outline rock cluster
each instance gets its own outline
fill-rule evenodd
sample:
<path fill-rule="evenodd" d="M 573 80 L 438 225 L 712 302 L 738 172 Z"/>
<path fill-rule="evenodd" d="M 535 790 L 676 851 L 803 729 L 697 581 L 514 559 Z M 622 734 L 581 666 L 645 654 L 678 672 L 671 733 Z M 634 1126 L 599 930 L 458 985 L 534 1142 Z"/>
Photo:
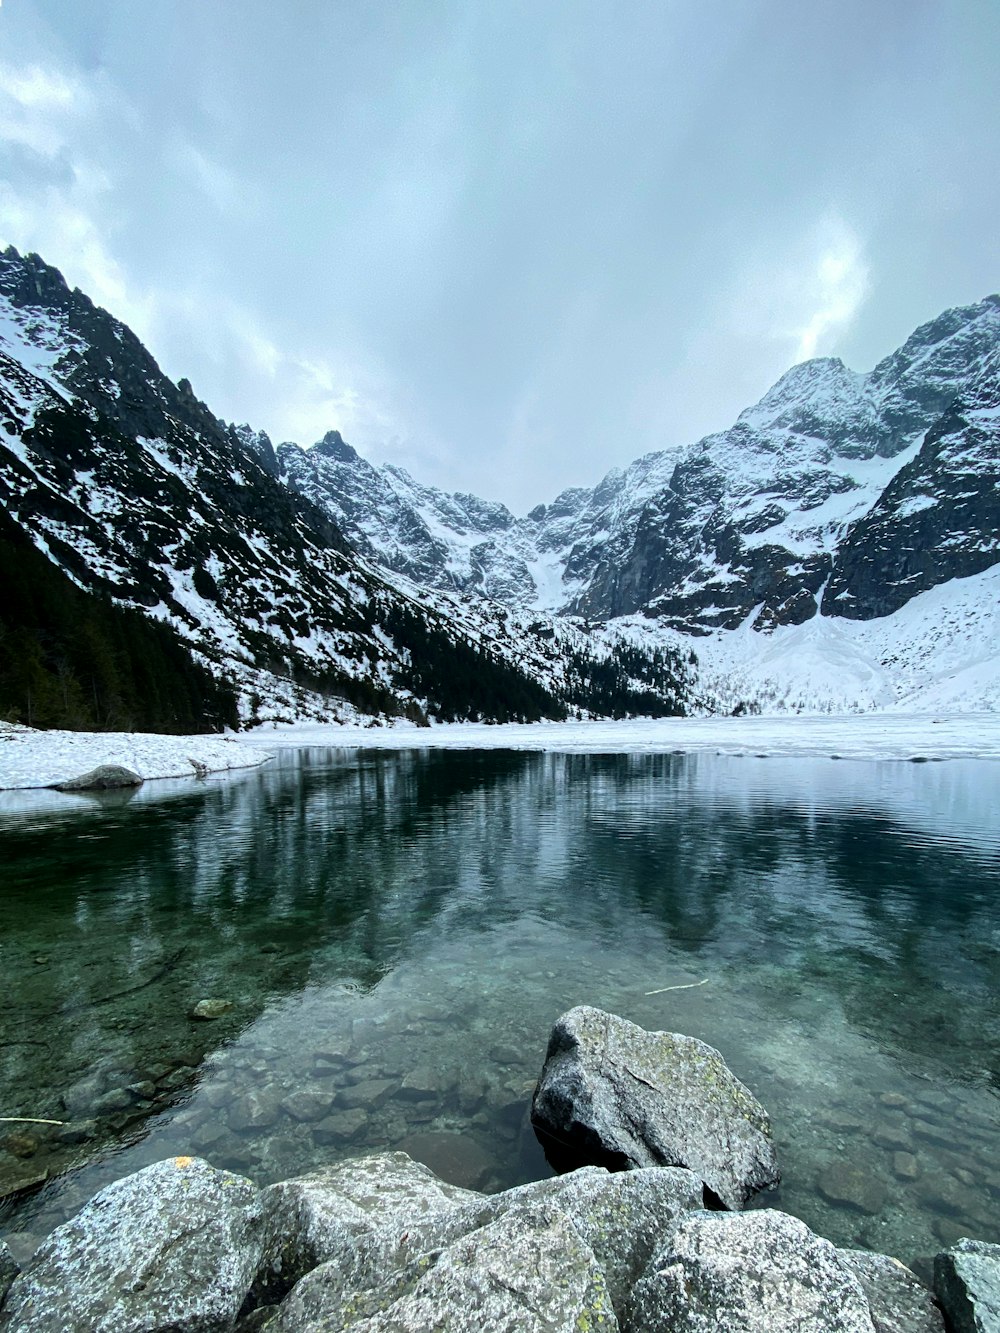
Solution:
<path fill-rule="evenodd" d="M 0 1333 L 258 1333 L 403 1333 L 437 1329 L 563 1333 L 944 1333 L 941 1310 L 913 1274 L 889 1256 L 838 1249 L 795 1218 L 774 1210 L 740 1211 L 755 1190 L 777 1178 L 766 1115 L 713 1049 L 676 1034 L 649 1033 L 594 1009 L 577 1009 L 557 1022 L 534 1106 L 536 1120 L 558 1128 L 576 1150 L 629 1168 L 611 1172 L 604 1161 L 492 1195 L 449 1184 L 401 1151 L 361 1157 L 260 1189 L 250 1180 L 187 1156 L 160 1162 L 108 1186 L 42 1244 L 21 1273 L 0 1241 Z M 1000 1248 L 964 1240 L 936 1260 L 936 1290 L 957 1333 L 999 1333 Z M 710 1210 L 728 1198 L 733 1211 Z"/>
<path fill-rule="evenodd" d="M 734 1213 L 705 1212 L 701 1207 L 702 1184 L 691 1172 L 677 1168 L 642 1168 L 615 1175 L 595 1166 L 488 1197 L 448 1185 L 402 1153 L 353 1160 L 261 1191 L 247 1180 L 186 1157 L 158 1163 L 106 1188 L 48 1239 L 12 1284 L 0 1310 L 1 1333 L 171 1333 L 269 1329 L 271 1333 L 370 1332 L 446 1328 L 456 1333 L 481 1329 L 705 1333 L 708 1329 L 811 1333 L 942 1333 L 941 1315 L 912 1275 L 889 1258 L 838 1250 L 794 1218 L 769 1210 Z"/>

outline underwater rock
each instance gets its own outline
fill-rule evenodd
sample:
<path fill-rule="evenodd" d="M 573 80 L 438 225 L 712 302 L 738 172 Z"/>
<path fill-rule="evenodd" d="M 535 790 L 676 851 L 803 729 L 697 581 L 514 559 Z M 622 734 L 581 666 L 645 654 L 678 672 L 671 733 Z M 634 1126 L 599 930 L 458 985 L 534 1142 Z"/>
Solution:
<path fill-rule="evenodd" d="M 172 1158 L 117 1181 L 98 1193 L 76 1216 L 56 1229 L 42 1244 L 10 1289 L 0 1315 L 2 1333 L 62 1333 L 84 1328 L 93 1333 L 179 1333 L 229 1327 L 239 1312 L 259 1263 L 262 1245 L 260 1191 L 248 1180 L 214 1168 L 197 1158 Z"/>
<path fill-rule="evenodd" d="M 714 1197 L 727 1208 L 740 1209 L 755 1192 L 777 1185 L 780 1179 L 766 1111 L 726 1065 L 718 1051 L 699 1040 L 679 1034 L 647 1031 L 617 1016 L 582 1005 L 561 1016 L 552 1030 L 542 1074 L 532 1103 L 531 1119 L 551 1161 L 557 1168 L 591 1164 L 617 1169 L 653 1166 L 683 1166 L 696 1173 Z"/>
<path fill-rule="evenodd" d="M 109 790 L 138 787 L 143 783 L 142 777 L 124 766 L 111 764 L 98 766 L 83 775 L 52 784 L 52 789 L 64 792 L 99 790 Z"/>
<path fill-rule="evenodd" d="M 935 1291 L 944 1309 L 953 1333 L 1000 1333 L 1000 1246 L 963 1237 L 947 1251 L 936 1256 L 934 1266 Z"/>
<path fill-rule="evenodd" d="M 338 1145 L 349 1142 L 358 1136 L 368 1123 L 368 1116 L 362 1108 L 334 1112 L 312 1126 L 312 1135 L 316 1144 L 322 1146 Z"/>
<path fill-rule="evenodd" d="M 887 1194 L 886 1187 L 879 1180 L 860 1168 L 841 1162 L 832 1162 L 821 1171 L 817 1180 L 817 1187 L 821 1195 L 829 1202 L 872 1215 L 879 1213 L 885 1205 Z"/>
<path fill-rule="evenodd" d="M 195 1020 L 212 1021 L 220 1018 L 234 1007 L 232 1001 L 224 998 L 206 998 L 197 1002 L 190 1012 L 190 1017 Z"/>
<path fill-rule="evenodd" d="M 772 1209 L 736 1214 L 698 1212 L 681 1221 L 634 1290 L 626 1327 L 649 1333 L 704 1333 L 708 1330 L 739 1330 L 743 1333 L 875 1333 L 869 1303 L 859 1279 L 831 1243 L 816 1236 L 803 1222 Z"/>
<path fill-rule="evenodd" d="M 430 1169 L 436 1176 L 452 1185 L 471 1190 L 482 1190 L 496 1170 L 498 1163 L 494 1157 L 486 1151 L 470 1135 L 451 1132 L 426 1132 L 407 1135 L 397 1144 L 399 1150 Z"/>

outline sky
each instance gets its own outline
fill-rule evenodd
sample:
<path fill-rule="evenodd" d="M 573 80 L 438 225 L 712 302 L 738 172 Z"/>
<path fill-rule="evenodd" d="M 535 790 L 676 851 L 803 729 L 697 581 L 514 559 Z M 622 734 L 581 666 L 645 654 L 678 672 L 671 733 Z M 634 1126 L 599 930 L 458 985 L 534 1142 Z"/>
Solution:
<path fill-rule="evenodd" d="M 655 449 L 686 443 L 728 425 L 796 360 L 832 354 L 865 371 L 943 309 L 976 300 L 1000 287 L 999 3 L 984 0 L 444 0 L 0 0 L 0 241 L 40 255 L 136 331 L 171 378 L 187 377 L 216 414 L 307 445 L 336 428 L 370 461 L 398 463 L 424 482 L 505 501 L 517 514 Z"/>

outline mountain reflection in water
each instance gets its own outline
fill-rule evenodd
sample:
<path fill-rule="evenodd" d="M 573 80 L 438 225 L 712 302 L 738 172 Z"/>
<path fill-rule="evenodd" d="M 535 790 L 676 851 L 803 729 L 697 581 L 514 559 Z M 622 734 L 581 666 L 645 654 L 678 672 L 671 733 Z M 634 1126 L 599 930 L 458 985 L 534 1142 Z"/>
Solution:
<path fill-rule="evenodd" d="M 150 784 L 128 801 L 21 793 L 0 802 L 4 879 L 0 961 L 7 984 L 0 1057 L 4 1115 L 71 1120 L 70 1129 L 19 1125 L 0 1145 L 1 1226 L 23 1252 L 105 1182 L 169 1153 L 190 1151 L 268 1182 L 347 1155 L 401 1146 L 476 1188 L 498 1189 L 547 1171 L 525 1116 L 553 1018 L 577 1002 L 609 1008 L 647 1027 L 679 1030 L 712 1042 L 770 1110 L 785 1180 L 775 1201 L 835 1241 L 916 1257 L 963 1233 L 1000 1240 L 1000 1051 L 1000 763 L 973 761 L 923 765 L 693 756 L 414 751 L 399 753 L 285 752 L 268 767 L 213 780 Z M 218 1022 L 192 1023 L 189 1010 L 203 997 L 225 997 L 234 1007 Z M 844 1189 L 845 1166 L 861 1168 L 867 1189 Z"/>

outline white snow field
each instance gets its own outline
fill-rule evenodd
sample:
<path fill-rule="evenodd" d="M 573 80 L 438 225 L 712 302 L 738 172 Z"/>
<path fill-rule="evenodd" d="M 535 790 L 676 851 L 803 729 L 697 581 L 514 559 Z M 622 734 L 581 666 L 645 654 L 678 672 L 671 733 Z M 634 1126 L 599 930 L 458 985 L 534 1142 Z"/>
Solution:
<path fill-rule="evenodd" d="M 0 789 L 44 787 L 82 775 L 102 764 L 122 765 L 145 779 L 187 776 L 259 765 L 270 757 L 266 752 L 235 744 L 233 738 L 218 736 L 182 736 L 141 733 L 93 733 L 35 729 L 0 722 Z"/>
<path fill-rule="evenodd" d="M 848 759 L 937 760 L 955 758 L 1000 758 L 1000 713 L 911 714 L 879 712 L 866 714 L 671 718 L 526 724 L 443 724 L 421 729 L 408 723 L 386 728 L 270 724 L 235 738 L 246 749 L 315 746 L 397 750 L 421 748 L 500 749 L 594 753 L 668 753 L 707 752 L 740 756 L 804 756 Z"/>

